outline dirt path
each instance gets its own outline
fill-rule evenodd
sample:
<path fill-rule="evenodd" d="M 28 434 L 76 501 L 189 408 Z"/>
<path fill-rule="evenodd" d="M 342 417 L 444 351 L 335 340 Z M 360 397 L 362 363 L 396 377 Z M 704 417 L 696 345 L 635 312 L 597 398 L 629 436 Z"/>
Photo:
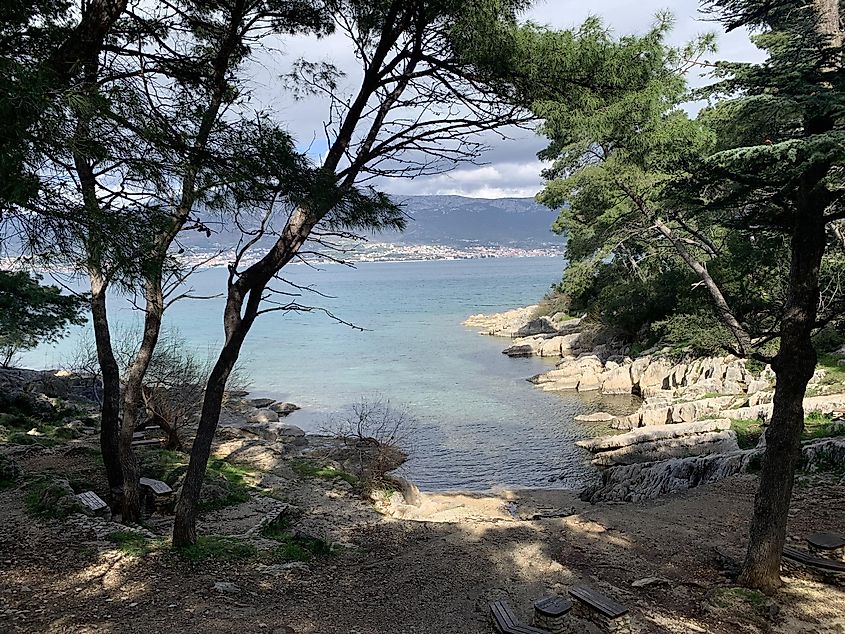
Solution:
<path fill-rule="evenodd" d="M 380 517 L 338 482 L 291 482 L 292 496 L 310 512 L 303 521 L 338 531 L 349 546 L 336 556 L 296 565 L 268 565 L 253 561 L 191 563 L 165 549 L 140 558 L 123 555 L 111 544 L 73 531 L 65 524 L 35 521 L 25 513 L 22 488 L 0 491 L 0 621 L 4 632 L 265 632 L 307 634 L 488 633 L 487 602 L 505 596 L 527 620 L 532 600 L 546 593 L 563 593 L 570 585 L 584 581 L 603 589 L 631 608 L 637 632 L 715 633 L 754 632 L 845 633 L 845 590 L 791 577 L 772 601 L 734 591 L 715 563 L 714 547 L 740 555 L 753 498 L 755 480 L 748 475 L 646 504 L 591 506 L 578 502 L 570 492 L 526 491 L 489 496 L 447 494 L 426 496 L 417 511 L 401 508 L 408 520 Z M 814 530 L 845 530 L 845 494 L 836 480 L 822 476 L 797 487 L 789 534 L 798 539 Z M 83 470 L 84 455 L 33 455 L 26 469 L 57 469 L 70 474 Z M 666 580 L 637 589 L 630 583 L 650 576 Z M 233 584 L 223 593 L 214 588 L 217 582 Z M 575 511 L 566 517 L 542 517 Z"/>

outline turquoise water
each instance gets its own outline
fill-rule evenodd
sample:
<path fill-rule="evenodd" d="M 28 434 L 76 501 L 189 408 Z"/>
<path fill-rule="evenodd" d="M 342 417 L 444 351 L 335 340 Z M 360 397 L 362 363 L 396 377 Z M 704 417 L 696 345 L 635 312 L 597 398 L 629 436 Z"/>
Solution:
<path fill-rule="evenodd" d="M 600 429 L 572 421 L 575 415 L 600 409 L 623 410 L 630 400 L 540 392 L 524 379 L 553 366 L 547 359 L 511 359 L 501 354 L 507 340 L 482 336 L 460 324 L 470 313 L 494 312 L 535 302 L 560 276 L 563 262 L 556 258 L 497 258 L 489 259 L 359 264 L 356 269 L 330 264 L 315 270 L 302 264 L 286 269 L 286 276 L 300 286 L 313 285 L 331 298 L 305 295 L 300 302 L 323 306 L 342 319 L 367 330 L 354 330 L 318 313 L 272 313 L 259 318 L 244 346 L 240 364 L 251 379 L 252 394 L 293 401 L 304 408 L 287 420 L 315 433 L 332 426 L 331 420 L 361 397 L 382 398 L 409 410 L 418 421 L 409 436 L 412 457 L 401 470 L 424 490 L 484 490 L 497 487 L 578 487 L 594 475 L 584 452 L 573 445 L 576 439 L 599 433 Z M 177 302 L 170 310 L 166 320 L 200 351 L 212 350 L 222 338 L 221 299 Z M 24 360 L 29 366 L 58 367 L 80 335 L 79 331 L 56 347 L 36 349 Z M 202 296 L 224 290 L 226 271 L 219 268 L 199 272 L 190 285 Z M 124 300 L 114 300 L 113 322 L 138 322 L 138 313 Z"/>

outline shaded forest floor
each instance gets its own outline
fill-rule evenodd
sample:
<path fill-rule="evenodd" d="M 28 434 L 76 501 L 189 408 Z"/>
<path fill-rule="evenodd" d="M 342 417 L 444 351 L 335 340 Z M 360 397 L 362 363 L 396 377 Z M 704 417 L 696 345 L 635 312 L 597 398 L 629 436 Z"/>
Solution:
<path fill-rule="evenodd" d="M 297 476 L 272 465 L 260 476 L 286 488 L 288 500 L 303 509 L 302 527 L 344 545 L 332 554 L 283 563 L 249 553 L 209 553 L 209 558 L 196 562 L 162 544 L 151 548 L 128 548 L 71 523 L 33 518 L 26 510 L 26 484 L 0 490 L 0 617 L 4 632 L 269 632 L 280 634 L 490 633 L 487 602 L 506 596 L 527 621 L 533 600 L 547 593 L 562 593 L 578 582 L 597 586 L 630 608 L 635 632 L 721 633 L 752 632 L 845 632 L 845 588 L 787 576 L 783 590 L 772 598 L 735 588 L 720 564 L 715 549 L 741 558 L 756 482 L 754 476 L 743 476 L 648 503 L 588 506 L 568 492 L 529 491 L 490 496 L 426 495 L 414 521 L 379 515 L 340 478 L 326 479 Z M 845 494 L 838 475 L 822 474 L 802 478 L 797 487 L 788 531 L 798 545 L 809 532 L 845 529 Z M 89 452 L 60 448 L 29 452 L 19 460 L 25 474 L 53 471 L 68 478 L 91 477 L 98 472 Z M 224 534 L 269 497 L 206 514 L 200 530 Z M 631 583 L 650 576 L 660 581 L 637 589 Z M 529 518 L 562 512 L 573 513 L 564 517 Z"/>

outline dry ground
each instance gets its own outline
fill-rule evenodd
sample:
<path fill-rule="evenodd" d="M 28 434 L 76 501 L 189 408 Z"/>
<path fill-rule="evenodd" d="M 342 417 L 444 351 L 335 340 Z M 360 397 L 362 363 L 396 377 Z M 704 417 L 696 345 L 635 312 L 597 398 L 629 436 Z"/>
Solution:
<path fill-rule="evenodd" d="M 493 497 L 444 495 L 427 497 L 413 520 L 378 516 L 338 482 L 290 481 L 291 500 L 320 516 L 319 526 L 336 525 L 326 534 L 339 535 L 351 546 L 337 555 L 296 567 L 265 566 L 253 561 L 191 563 L 166 548 L 143 557 L 126 556 L 109 544 L 69 530 L 66 524 L 37 521 L 25 513 L 23 487 L 0 490 L 0 631 L 57 633 L 258 632 L 309 634 L 363 634 L 490 633 L 486 603 L 505 596 L 527 620 L 532 600 L 580 582 L 596 585 L 631 608 L 635 632 L 713 633 L 766 632 L 845 633 L 845 588 L 789 577 L 782 591 L 771 599 L 735 590 L 716 562 L 715 548 L 740 556 L 756 484 L 753 476 L 743 476 L 650 503 L 600 506 L 586 506 L 567 492 L 514 492 Z M 836 477 L 818 476 L 798 484 L 789 529 L 793 540 L 819 530 L 845 531 L 845 492 Z M 52 469 L 68 476 L 90 472 L 90 455 L 58 449 L 49 454 L 37 453 L 21 463 L 27 473 Z M 631 587 L 633 580 L 656 576 L 667 581 L 641 588 Z M 237 584 L 238 592 L 220 593 L 213 586 L 219 580 Z M 560 518 L 518 519 L 553 514 L 574 506 L 575 514 Z M 206 520 L 205 529 L 220 528 L 226 514 Z"/>

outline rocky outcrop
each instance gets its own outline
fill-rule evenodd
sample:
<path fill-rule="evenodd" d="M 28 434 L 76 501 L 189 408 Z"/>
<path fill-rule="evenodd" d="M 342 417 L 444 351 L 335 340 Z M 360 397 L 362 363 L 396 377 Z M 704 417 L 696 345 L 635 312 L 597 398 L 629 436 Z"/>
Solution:
<path fill-rule="evenodd" d="M 592 463 L 604 467 L 619 465 L 629 465 L 672 458 L 733 452 L 739 450 L 735 432 L 730 430 L 731 420 L 721 419 L 694 423 L 689 423 L 643 428 L 619 435 L 581 441 L 575 443 L 596 455 Z"/>
<path fill-rule="evenodd" d="M 637 502 L 684 490 L 723 479 L 746 470 L 753 456 L 759 454 L 758 450 L 747 450 L 721 454 L 670 459 L 664 461 L 613 467 L 602 472 L 602 481 L 600 485 L 586 490 L 581 494 L 581 498 L 592 503 L 612 501 Z"/>
<path fill-rule="evenodd" d="M 763 448 L 684 458 L 677 458 L 654 462 L 612 467 L 602 472 L 602 481 L 599 485 L 583 490 L 581 498 L 592 503 L 608 501 L 637 502 L 715 482 L 747 470 L 762 457 Z M 833 438 L 806 443 L 802 449 L 804 470 L 810 471 L 834 467 L 841 468 L 845 463 L 845 438 Z"/>
<path fill-rule="evenodd" d="M 500 313 L 490 315 L 480 314 L 472 315 L 464 321 L 462 325 L 472 328 L 478 329 L 480 334 L 493 336 L 512 337 L 518 337 L 520 331 L 534 318 L 538 306 L 533 305 L 522 308 L 518 308 Z"/>

